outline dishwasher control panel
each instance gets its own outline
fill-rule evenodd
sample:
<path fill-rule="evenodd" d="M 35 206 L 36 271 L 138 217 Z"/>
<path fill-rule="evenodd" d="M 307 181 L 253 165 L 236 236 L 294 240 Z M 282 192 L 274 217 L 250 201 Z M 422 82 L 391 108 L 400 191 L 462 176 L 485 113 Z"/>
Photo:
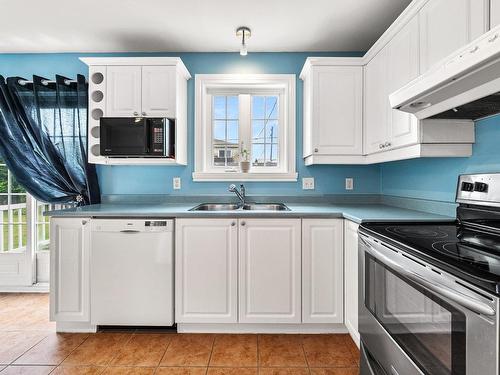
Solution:
<path fill-rule="evenodd" d="M 92 230 L 98 232 L 120 232 L 127 233 L 150 232 L 173 232 L 173 220 L 151 219 L 97 219 L 92 221 Z"/>

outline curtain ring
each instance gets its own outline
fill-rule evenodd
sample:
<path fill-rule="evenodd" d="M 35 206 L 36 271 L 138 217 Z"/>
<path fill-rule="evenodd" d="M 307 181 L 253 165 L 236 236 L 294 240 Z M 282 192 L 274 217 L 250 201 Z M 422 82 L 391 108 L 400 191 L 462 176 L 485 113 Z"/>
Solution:
<path fill-rule="evenodd" d="M 80 194 L 79 193 L 76 197 L 76 201 L 79 205 L 80 204 L 82 203 L 84 199 L 82 195 Z"/>

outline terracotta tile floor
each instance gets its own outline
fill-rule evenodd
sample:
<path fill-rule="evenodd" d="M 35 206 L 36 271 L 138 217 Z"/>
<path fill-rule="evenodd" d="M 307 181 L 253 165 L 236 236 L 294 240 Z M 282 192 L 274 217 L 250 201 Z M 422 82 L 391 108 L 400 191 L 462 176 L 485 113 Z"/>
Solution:
<path fill-rule="evenodd" d="M 44 294 L 0 294 L 0 375 L 11 374 L 43 375 L 47 374 L 66 375 L 102 374 L 145 375 L 149 374 L 168 375 L 354 375 L 359 373 L 359 351 L 348 335 L 242 335 L 154 333 L 139 331 L 103 332 L 95 334 L 57 334 L 53 323 L 48 322 L 48 296 Z"/>

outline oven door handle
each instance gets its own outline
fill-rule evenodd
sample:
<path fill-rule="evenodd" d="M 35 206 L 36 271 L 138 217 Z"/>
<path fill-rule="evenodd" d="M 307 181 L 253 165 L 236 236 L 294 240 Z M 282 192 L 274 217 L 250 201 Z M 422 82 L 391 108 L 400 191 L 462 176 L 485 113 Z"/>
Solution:
<path fill-rule="evenodd" d="M 495 316 L 496 312 L 494 308 L 473 297 L 427 280 L 425 277 L 401 267 L 399 264 L 389 257 L 377 250 L 372 246 L 360 235 L 359 239 L 365 246 L 366 251 L 375 258 L 388 265 L 402 275 L 427 289 L 445 297 L 474 312 L 488 316 Z"/>

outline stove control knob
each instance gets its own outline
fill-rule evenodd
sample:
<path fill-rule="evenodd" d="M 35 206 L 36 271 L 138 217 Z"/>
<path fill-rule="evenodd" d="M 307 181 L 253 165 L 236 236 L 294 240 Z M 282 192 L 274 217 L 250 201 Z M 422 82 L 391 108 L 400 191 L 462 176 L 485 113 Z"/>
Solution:
<path fill-rule="evenodd" d="M 474 190 L 474 184 L 469 182 L 462 182 L 461 189 L 463 191 L 470 192 Z"/>
<path fill-rule="evenodd" d="M 487 192 L 488 190 L 488 185 L 485 183 L 479 182 L 475 182 L 474 185 L 474 191 L 481 192 Z"/>

